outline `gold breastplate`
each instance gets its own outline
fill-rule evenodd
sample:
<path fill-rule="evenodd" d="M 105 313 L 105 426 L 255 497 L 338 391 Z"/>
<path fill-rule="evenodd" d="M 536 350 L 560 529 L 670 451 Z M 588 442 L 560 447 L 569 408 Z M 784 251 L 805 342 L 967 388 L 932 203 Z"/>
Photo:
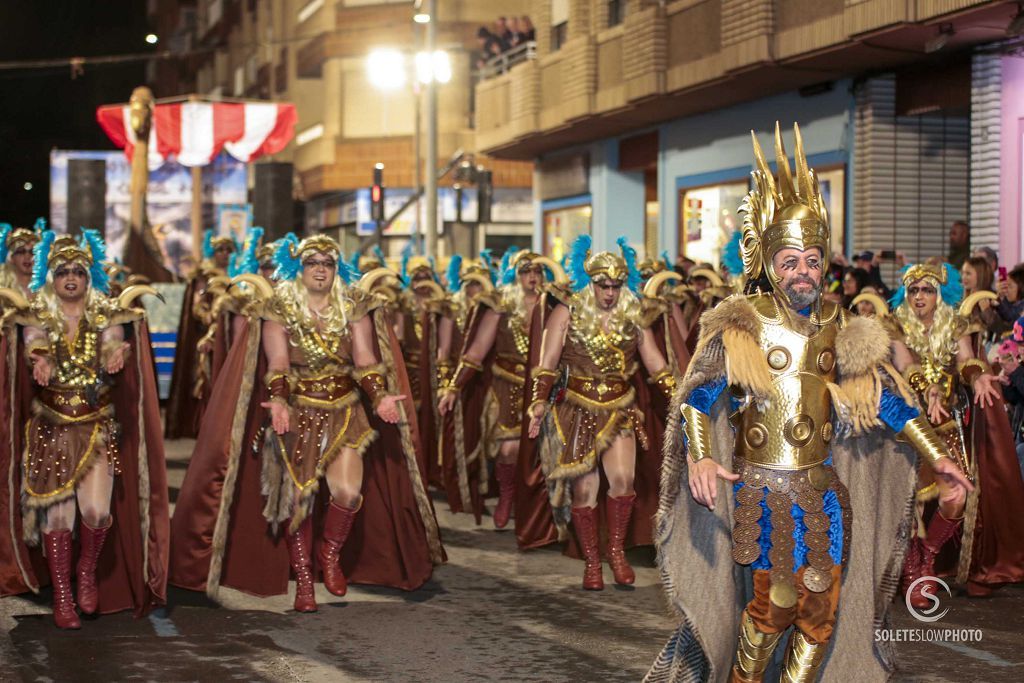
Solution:
<path fill-rule="evenodd" d="M 765 295 L 753 300 L 761 327 L 758 342 L 772 377 L 771 395 L 763 410 L 751 402 L 732 418 L 737 430 L 736 455 L 752 463 L 771 469 L 799 470 L 812 467 L 827 459 L 833 434 L 831 395 L 826 384 L 835 381 L 835 340 L 838 329 L 838 309 L 831 304 L 823 312 L 823 323 L 812 336 L 808 337 L 792 329 L 770 296 Z"/>

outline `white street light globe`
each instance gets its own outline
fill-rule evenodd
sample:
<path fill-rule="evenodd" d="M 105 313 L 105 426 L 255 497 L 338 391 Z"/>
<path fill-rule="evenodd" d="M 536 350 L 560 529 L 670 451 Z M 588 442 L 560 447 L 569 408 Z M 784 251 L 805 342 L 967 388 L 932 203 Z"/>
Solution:
<path fill-rule="evenodd" d="M 420 52 L 415 55 L 415 64 L 417 79 L 421 84 L 428 84 L 432 82 L 443 83 L 450 82 L 452 74 L 451 62 L 448 53 L 442 50 L 438 50 L 432 53 L 426 52 Z"/>
<path fill-rule="evenodd" d="M 450 82 L 452 75 L 452 70 L 451 61 L 448 53 L 442 50 L 438 50 L 433 53 L 433 79 L 439 83 L 446 83 Z"/>
<path fill-rule="evenodd" d="M 371 51 L 367 58 L 366 67 L 368 79 L 373 86 L 382 90 L 396 90 L 405 85 L 406 77 L 405 61 L 401 51 L 389 48 L 382 48 Z"/>
<path fill-rule="evenodd" d="M 157 34 L 150 33 L 145 36 L 145 42 L 152 45 L 157 44 L 159 40 Z"/>
<path fill-rule="evenodd" d="M 30 182 L 25 182 L 23 186 L 24 191 L 31 191 L 33 188 L 33 184 Z"/>

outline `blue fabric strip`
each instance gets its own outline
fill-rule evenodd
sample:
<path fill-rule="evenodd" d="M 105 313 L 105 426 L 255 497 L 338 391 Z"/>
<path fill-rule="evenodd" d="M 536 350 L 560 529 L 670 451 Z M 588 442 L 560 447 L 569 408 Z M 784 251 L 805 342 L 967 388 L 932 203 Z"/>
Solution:
<path fill-rule="evenodd" d="M 893 393 L 888 389 L 883 387 L 878 417 L 896 433 L 901 432 L 907 422 L 920 414 L 917 408 L 908 404 L 899 396 Z"/>
<path fill-rule="evenodd" d="M 693 389 L 687 398 L 686 403 L 705 415 L 709 414 L 712 407 L 726 387 L 726 380 L 724 377 L 719 379 L 708 382 Z"/>

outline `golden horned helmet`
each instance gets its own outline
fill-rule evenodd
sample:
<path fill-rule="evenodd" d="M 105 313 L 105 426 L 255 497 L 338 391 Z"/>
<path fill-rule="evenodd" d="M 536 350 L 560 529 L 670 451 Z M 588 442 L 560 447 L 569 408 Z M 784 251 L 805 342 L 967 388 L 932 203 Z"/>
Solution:
<path fill-rule="evenodd" d="M 661 259 L 644 258 L 644 260 L 640 261 L 637 267 L 643 280 L 648 280 L 654 275 L 667 269 L 665 262 Z"/>
<path fill-rule="evenodd" d="M 590 256 L 586 261 L 584 267 L 591 280 L 595 282 L 609 280 L 618 283 L 625 282 L 629 274 L 628 267 L 625 260 L 621 255 L 608 251 L 603 251 Z"/>
<path fill-rule="evenodd" d="M 337 241 L 331 237 L 323 234 L 318 234 L 304 239 L 299 243 L 296 249 L 296 253 L 300 262 L 313 253 L 319 253 L 331 255 L 336 259 L 340 258 L 341 248 Z"/>
<path fill-rule="evenodd" d="M 746 196 L 740 208 L 744 218 L 740 249 L 745 275 L 752 280 L 758 278 L 763 270 L 775 286 L 782 280 L 773 268 L 773 258 L 779 250 L 790 247 L 805 250 L 816 247 L 821 250 L 823 263 L 828 263 L 830 256 L 830 232 L 826 206 L 814 171 L 808 167 L 799 126 L 794 124 L 795 148 L 795 169 L 792 170 L 783 144 L 780 127 L 776 122 L 775 137 L 775 148 L 778 178 L 774 177 L 755 134 L 751 131 L 756 167 L 752 174 L 754 187 Z M 780 288 L 776 288 L 778 295 L 786 297 Z"/>
<path fill-rule="evenodd" d="M 12 253 L 18 249 L 25 246 L 32 248 L 39 242 L 40 238 L 39 234 L 32 230 L 24 228 L 17 228 L 10 232 L 6 238 L 6 253 Z"/>

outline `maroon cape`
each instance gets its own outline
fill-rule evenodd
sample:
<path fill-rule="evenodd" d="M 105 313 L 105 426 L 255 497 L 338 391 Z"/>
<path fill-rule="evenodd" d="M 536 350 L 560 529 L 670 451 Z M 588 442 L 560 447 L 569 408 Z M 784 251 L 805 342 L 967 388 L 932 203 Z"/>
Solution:
<path fill-rule="evenodd" d="M 109 613 L 131 609 L 137 617 L 166 602 L 168 555 L 168 492 L 158 401 L 148 329 L 144 322 L 136 322 L 130 336 L 131 353 L 123 371 L 114 377 L 112 397 L 121 431 L 119 445 L 122 474 L 115 479 L 111 505 L 113 526 L 100 556 L 97 572 L 99 595 L 98 612 Z M 24 427 L 35 386 L 24 362 L 17 327 L 0 336 L 0 382 L 5 396 L 0 403 L 0 467 L 4 479 L 0 496 L 0 596 L 35 591 L 50 581 L 40 547 L 28 547 L 22 538 L 21 495 L 21 461 Z"/>
<path fill-rule="evenodd" d="M 459 394 L 459 399 L 454 408 L 443 418 L 439 448 L 441 452 L 444 489 L 452 513 L 472 512 L 478 525 L 482 522 L 485 499 L 488 493 L 490 478 L 487 468 L 487 455 L 484 448 L 482 422 L 483 412 L 492 377 L 491 367 L 494 359 L 494 350 L 493 346 L 482 364 L 482 371 L 472 378 Z M 477 305 L 472 308 L 463 341 L 459 348 L 458 359 L 464 355 L 475 338 L 486 307 Z M 461 425 L 462 437 L 462 454 L 457 451 L 456 420 Z"/>
<path fill-rule="evenodd" d="M 248 321 L 241 326 L 221 370 L 177 502 L 171 528 L 173 554 L 170 569 L 171 584 L 215 595 L 221 584 L 259 597 L 287 593 L 290 570 L 286 545 L 281 532 L 274 534 L 262 514 L 264 503 L 261 493 L 261 434 L 268 417 L 260 404 L 268 399 L 262 379 L 266 370 L 259 325 Z M 414 591 L 431 577 L 433 565 L 444 560 L 436 520 L 419 471 L 419 443 L 411 397 L 402 404 L 410 419 L 403 429 L 379 421 L 368 404 L 363 404 L 380 438 L 364 453 L 363 505 L 341 554 L 341 566 L 350 583 L 384 585 Z M 394 369 L 400 391 L 410 397 L 405 368 L 390 326 L 382 322 L 380 310 L 374 313 L 379 338 L 388 336 L 378 350 L 385 364 Z M 321 504 L 315 505 L 314 528 L 319 529 L 319 514 L 323 511 L 327 495 L 326 487 L 321 487 Z"/>
<path fill-rule="evenodd" d="M 188 282 L 184 292 L 176 342 L 175 355 L 168 400 L 166 406 L 166 421 L 164 434 L 167 439 L 194 438 L 198 431 L 204 402 L 197 401 L 192 394 L 195 378 L 195 371 L 199 358 L 197 346 L 205 331 L 199 320 L 193 315 L 192 303 L 196 289 L 203 280 L 198 274 Z"/>

